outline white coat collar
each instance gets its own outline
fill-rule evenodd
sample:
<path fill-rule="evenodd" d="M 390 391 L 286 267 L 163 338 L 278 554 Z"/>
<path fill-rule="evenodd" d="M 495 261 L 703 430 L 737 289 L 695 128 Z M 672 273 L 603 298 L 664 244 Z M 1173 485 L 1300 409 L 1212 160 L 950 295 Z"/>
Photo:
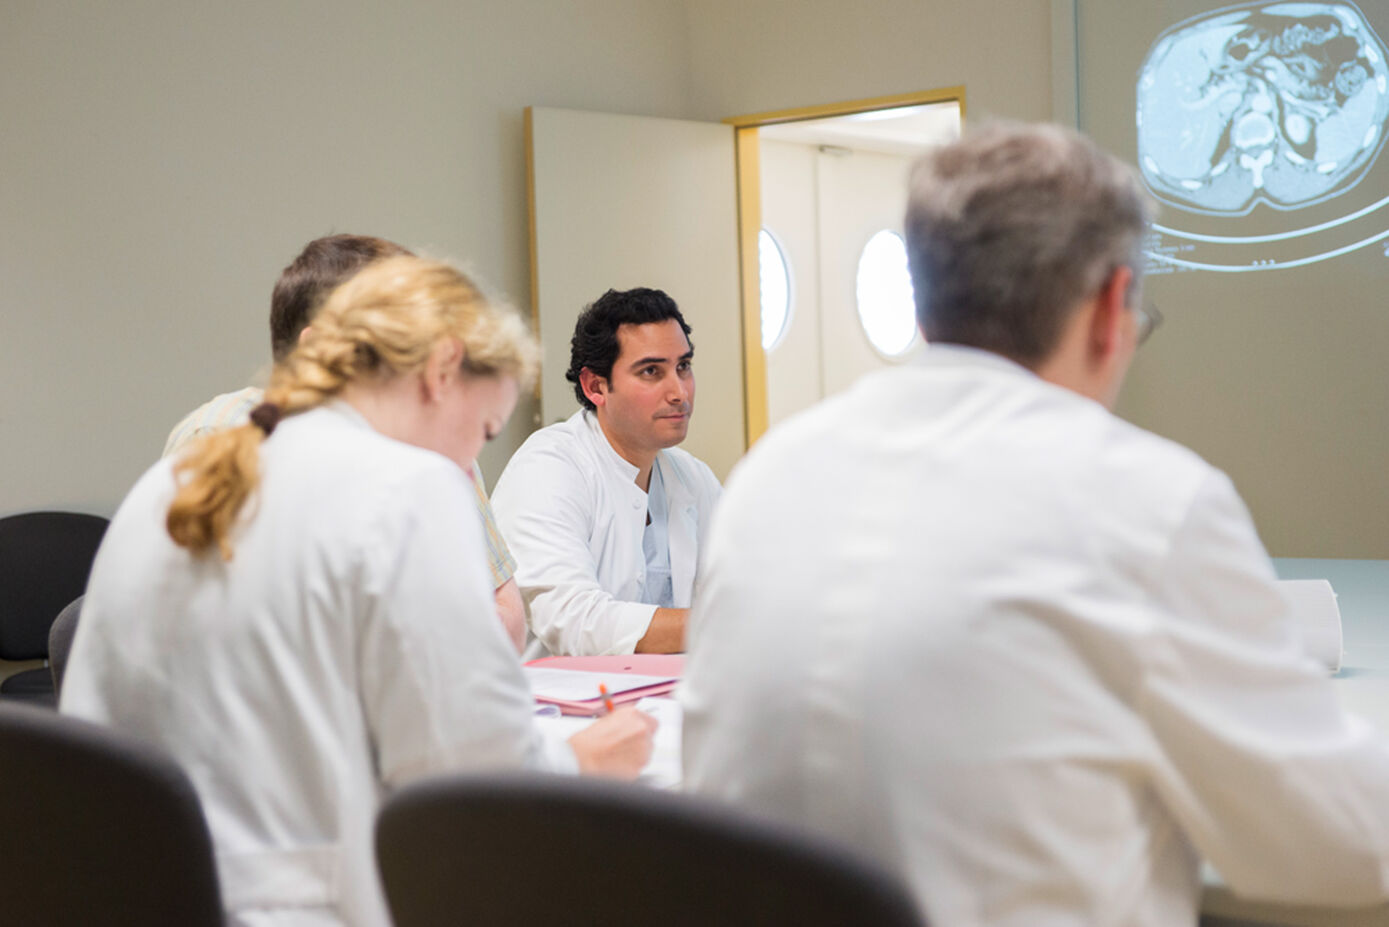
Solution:
<path fill-rule="evenodd" d="M 1047 395 L 1069 402 L 1081 402 L 1098 407 L 1111 414 L 1098 400 L 1044 379 L 1035 372 L 999 354 L 986 350 L 954 344 L 935 344 L 929 346 L 916 361 L 922 370 L 943 369 L 982 371 L 986 374 L 997 374 L 1008 377 L 1014 382 L 1025 383 Z"/>
<path fill-rule="evenodd" d="M 589 430 L 594 443 L 606 462 L 635 485 L 639 469 L 620 455 L 611 445 L 592 411 L 584 408 L 580 413 L 586 426 Z"/>
<path fill-rule="evenodd" d="M 998 371 L 1027 377 L 1035 380 L 1040 378 L 1032 371 L 1012 360 L 994 352 L 962 345 L 937 343 L 928 345 L 914 362 L 925 368 L 970 367 Z"/>
<path fill-rule="evenodd" d="M 668 512 L 667 535 L 670 548 L 672 587 L 678 607 L 687 607 L 691 601 L 698 554 L 699 514 L 697 490 L 691 475 L 681 463 L 681 458 L 664 450 L 656 455 L 662 466 L 662 477 Z M 578 417 L 583 426 L 580 432 L 586 436 L 600 466 L 605 463 L 611 468 L 609 472 L 617 477 L 629 499 L 641 503 L 630 510 L 632 536 L 640 540 L 644 530 L 646 493 L 635 483 L 638 469 L 613 449 L 591 410 L 583 409 L 571 416 L 570 423 Z M 614 513 L 614 517 L 624 518 L 628 515 Z M 638 568 L 644 570 L 644 556 Z"/>

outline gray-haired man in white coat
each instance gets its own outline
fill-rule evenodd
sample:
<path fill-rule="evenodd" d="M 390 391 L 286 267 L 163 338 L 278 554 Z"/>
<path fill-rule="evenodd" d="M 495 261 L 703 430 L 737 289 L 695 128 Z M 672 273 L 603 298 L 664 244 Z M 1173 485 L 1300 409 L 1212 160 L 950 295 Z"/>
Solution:
<path fill-rule="evenodd" d="M 1291 902 L 1355 905 L 1389 898 L 1389 753 L 1374 732 L 1347 715 L 1287 621 L 1268 558 L 1229 479 L 1186 449 L 1121 421 L 1109 412 L 1136 349 L 1158 318 L 1141 303 L 1141 244 L 1149 205 L 1131 170 L 1063 128 L 994 125 L 926 155 L 913 170 L 906 229 L 920 325 L 930 345 L 921 361 L 873 375 L 762 439 L 731 478 L 713 528 L 691 621 L 685 697 L 685 781 L 694 790 L 822 829 L 857 844 L 902 874 L 931 922 L 952 925 L 1195 925 L 1204 855 L 1238 893 Z"/>

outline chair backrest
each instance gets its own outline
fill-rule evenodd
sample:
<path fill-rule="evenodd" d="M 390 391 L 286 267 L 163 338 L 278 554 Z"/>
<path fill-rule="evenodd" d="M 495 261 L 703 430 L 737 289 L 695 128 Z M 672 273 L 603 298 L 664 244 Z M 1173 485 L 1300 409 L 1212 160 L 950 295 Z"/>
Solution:
<path fill-rule="evenodd" d="M 378 819 L 376 837 L 378 863 L 395 927 L 444 927 L 461 921 L 498 926 L 547 924 L 599 924 L 609 927 L 708 925 L 868 925 L 918 927 L 923 922 L 899 880 L 844 847 L 700 800 L 630 785 L 558 776 L 512 776 L 438 778 L 405 788 L 388 800 Z"/>
<path fill-rule="evenodd" d="M 156 924 L 220 927 L 223 919 L 210 838 L 197 796 L 184 773 L 167 757 L 104 729 L 44 709 L 0 704 L 0 837 L 4 842 L 0 873 L 5 907 L 21 921 L 60 927 L 99 924 L 109 927 L 145 927 Z"/>
<path fill-rule="evenodd" d="M 76 597 L 83 594 L 95 555 L 109 521 L 99 516 L 67 512 L 31 512 L 0 518 L 0 658 L 16 661 L 46 658 L 50 625 L 59 612 Z"/>
<path fill-rule="evenodd" d="M 55 697 L 61 694 L 62 679 L 77 627 L 81 609 L 85 596 L 78 597 L 63 608 L 50 627 L 48 644 L 49 664 Z"/>

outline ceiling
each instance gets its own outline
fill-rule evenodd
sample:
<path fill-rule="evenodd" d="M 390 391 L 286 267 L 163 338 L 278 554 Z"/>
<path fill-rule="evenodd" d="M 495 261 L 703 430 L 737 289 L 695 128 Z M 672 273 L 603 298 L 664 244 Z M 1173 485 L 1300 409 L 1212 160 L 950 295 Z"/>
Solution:
<path fill-rule="evenodd" d="M 758 132 L 761 138 L 820 146 L 828 146 L 893 154 L 916 155 L 929 146 L 958 138 L 961 121 L 960 109 L 957 100 L 895 108 L 840 116 L 763 126 Z"/>

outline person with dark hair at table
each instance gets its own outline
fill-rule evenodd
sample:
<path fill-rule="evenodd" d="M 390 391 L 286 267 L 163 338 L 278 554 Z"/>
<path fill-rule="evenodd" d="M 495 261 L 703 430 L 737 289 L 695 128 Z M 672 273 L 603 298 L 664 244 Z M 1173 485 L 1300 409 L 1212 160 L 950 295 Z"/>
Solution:
<path fill-rule="evenodd" d="M 535 432 L 514 455 L 496 485 L 492 500 L 503 535 L 518 557 L 517 581 L 529 607 L 532 644 L 527 655 L 585 655 L 682 651 L 700 544 L 721 488 L 707 465 L 681 449 L 694 408 L 695 382 L 690 328 L 673 299 L 659 289 L 639 288 L 626 291 L 610 290 L 583 311 L 575 324 L 568 377 L 582 408 L 567 420 Z"/>
<path fill-rule="evenodd" d="M 282 272 L 273 289 L 269 320 L 273 360 L 278 364 L 289 355 L 311 323 L 315 312 L 333 290 L 364 267 L 382 258 L 411 254 L 402 246 L 378 237 L 350 234 L 335 234 L 311 240 Z M 499 617 L 519 652 L 525 640 L 525 610 L 514 577 L 516 563 L 496 525 L 479 466 L 474 462 L 469 474 L 480 519 Z M 243 424 L 264 393 L 260 387 L 250 386 L 215 397 L 188 415 L 174 427 L 167 441 L 162 457 L 174 456 L 201 437 L 226 427 Z"/>

